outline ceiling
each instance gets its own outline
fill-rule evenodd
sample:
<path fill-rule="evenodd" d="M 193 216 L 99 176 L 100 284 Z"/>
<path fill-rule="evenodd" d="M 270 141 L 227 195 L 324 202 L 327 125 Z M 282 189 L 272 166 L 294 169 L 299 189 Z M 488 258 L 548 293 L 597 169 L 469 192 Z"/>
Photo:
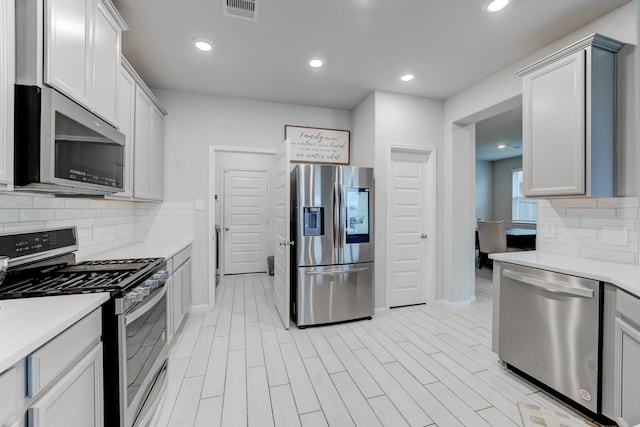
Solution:
<path fill-rule="evenodd" d="M 492 161 L 515 157 L 522 155 L 522 108 L 517 108 L 476 123 L 476 160 Z"/>
<path fill-rule="evenodd" d="M 442 99 L 446 98 L 620 6 L 630 0 L 513 0 L 504 10 L 490 15 L 482 9 L 486 0 L 258 0 L 258 17 L 256 22 L 222 15 L 222 0 L 113 0 L 130 28 L 123 36 L 123 53 L 150 87 L 351 110 L 374 90 L 379 90 Z M 208 39 L 216 46 L 211 53 L 202 53 L 193 49 L 192 40 L 198 37 Z M 321 69 L 311 69 L 305 62 L 312 56 L 324 57 L 327 65 Z M 415 73 L 416 79 L 406 84 L 398 79 L 404 73 Z"/>

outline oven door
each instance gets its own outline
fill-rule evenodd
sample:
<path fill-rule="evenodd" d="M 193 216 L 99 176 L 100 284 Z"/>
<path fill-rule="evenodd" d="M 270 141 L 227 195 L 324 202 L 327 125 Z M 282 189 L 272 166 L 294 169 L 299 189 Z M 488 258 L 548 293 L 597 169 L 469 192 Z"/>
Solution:
<path fill-rule="evenodd" d="M 154 397 L 158 393 L 152 393 L 152 389 L 162 388 L 163 384 L 158 384 L 157 379 L 165 380 L 161 374 L 167 360 L 168 346 L 166 339 L 167 318 L 166 313 L 167 302 L 166 297 L 166 287 L 162 286 L 154 291 L 139 304 L 133 307 L 130 311 L 118 316 L 118 320 L 120 341 L 119 345 L 120 369 L 120 403 L 123 419 L 121 425 L 128 427 L 133 426 L 136 419 L 145 415 L 140 413 L 143 407 L 153 407 L 152 402 L 147 402 L 147 397 Z"/>

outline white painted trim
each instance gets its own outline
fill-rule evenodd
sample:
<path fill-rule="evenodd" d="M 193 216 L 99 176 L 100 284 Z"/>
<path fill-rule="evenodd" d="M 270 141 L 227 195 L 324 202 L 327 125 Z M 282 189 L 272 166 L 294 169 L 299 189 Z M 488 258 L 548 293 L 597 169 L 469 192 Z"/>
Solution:
<path fill-rule="evenodd" d="M 436 294 L 436 250 L 437 246 L 436 225 L 436 216 L 437 212 L 436 199 L 437 188 L 436 175 L 436 147 L 424 147 L 406 146 L 394 144 L 389 144 L 387 158 L 387 180 L 386 184 L 387 194 L 387 202 L 386 206 L 387 212 L 387 239 L 389 238 L 392 222 L 391 203 L 389 203 L 389 197 L 391 193 L 392 182 L 391 171 L 393 153 L 407 153 L 427 156 L 426 169 L 426 178 L 431 183 L 425 190 L 426 194 L 427 212 L 427 233 L 429 237 L 430 250 L 428 251 L 427 268 L 428 280 L 423 284 L 425 299 L 424 303 L 429 304 L 435 302 Z M 389 252 L 391 245 L 387 244 L 386 253 L 387 266 L 386 271 L 385 302 L 386 309 L 389 310 L 391 274 L 390 263 L 391 257 Z"/>
<path fill-rule="evenodd" d="M 386 314 L 390 311 L 388 307 L 379 307 L 374 309 L 374 316 L 377 316 Z"/>
<path fill-rule="evenodd" d="M 249 147 L 219 146 L 210 144 L 209 149 L 208 186 L 208 241 L 207 245 L 208 263 L 207 275 L 208 281 L 209 299 L 208 308 L 212 310 L 215 306 L 216 279 L 215 274 L 215 245 L 214 241 L 215 235 L 215 193 L 216 175 L 215 171 L 216 159 L 216 152 L 229 152 L 259 154 L 275 154 L 277 150 Z"/>
<path fill-rule="evenodd" d="M 439 305 L 448 308 L 461 308 L 468 307 L 475 301 L 475 297 L 474 297 L 467 300 L 456 301 L 440 300 L 436 301 L 436 305 Z"/>
<path fill-rule="evenodd" d="M 188 312 L 191 313 L 203 313 L 208 311 L 209 309 L 209 305 L 207 304 L 200 304 L 196 305 L 192 305 L 189 310 Z"/>

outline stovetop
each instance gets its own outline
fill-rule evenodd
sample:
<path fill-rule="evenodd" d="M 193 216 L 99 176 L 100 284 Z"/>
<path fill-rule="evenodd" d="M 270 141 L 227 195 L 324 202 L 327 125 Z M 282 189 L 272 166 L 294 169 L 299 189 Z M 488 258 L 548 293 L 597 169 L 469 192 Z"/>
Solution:
<path fill-rule="evenodd" d="M 134 287 L 157 271 L 165 260 L 161 258 L 140 258 L 138 259 L 123 259 L 91 261 L 68 265 L 62 264 L 33 269 L 26 269 L 18 271 L 9 271 L 5 280 L 0 286 L 0 299 L 16 298 L 98 292 L 111 292 L 113 297 L 121 294 Z"/>

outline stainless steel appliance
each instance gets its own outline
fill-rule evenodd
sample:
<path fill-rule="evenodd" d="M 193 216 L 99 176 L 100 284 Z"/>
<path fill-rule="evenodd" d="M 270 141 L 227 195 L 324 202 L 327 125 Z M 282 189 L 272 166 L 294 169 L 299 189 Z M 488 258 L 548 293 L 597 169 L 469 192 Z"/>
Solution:
<path fill-rule="evenodd" d="M 291 174 L 291 234 L 294 244 L 291 252 L 292 260 L 291 286 L 292 318 L 299 327 L 370 317 L 373 313 L 374 283 L 374 254 L 373 169 L 369 168 L 312 164 L 297 164 Z"/>
<path fill-rule="evenodd" d="M 168 277 L 165 260 L 161 258 L 154 258 L 88 261 L 76 264 L 74 252 L 78 247 L 77 236 L 75 227 L 26 233 L 0 235 L 0 253 L 9 256 L 9 268 L 5 280 L 0 286 L 0 299 L 58 295 L 92 292 L 109 292 L 112 298 L 103 305 L 103 330 L 105 418 L 104 426 L 129 427 L 142 424 L 151 415 L 165 384 L 168 346 L 166 340 L 167 308 L 165 281 Z"/>
<path fill-rule="evenodd" d="M 93 197 L 122 191 L 124 187 L 124 135 L 116 129 L 90 112 L 53 89 L 45 87 L 16 85 L 15 90 L 14 184 L 22 190 L 60 194 L 85 194 Z"/>
<path fill-rule="evenodd" d="M 601 413 L 601 359 L 602 337 L 601 333 L 602 293 L 602 284 L 597 281 L 501 262 L 499 308 L 499 336 L 498 351 L 500 359 L 510 367 L 536 380 L 595 414 Z"/>

